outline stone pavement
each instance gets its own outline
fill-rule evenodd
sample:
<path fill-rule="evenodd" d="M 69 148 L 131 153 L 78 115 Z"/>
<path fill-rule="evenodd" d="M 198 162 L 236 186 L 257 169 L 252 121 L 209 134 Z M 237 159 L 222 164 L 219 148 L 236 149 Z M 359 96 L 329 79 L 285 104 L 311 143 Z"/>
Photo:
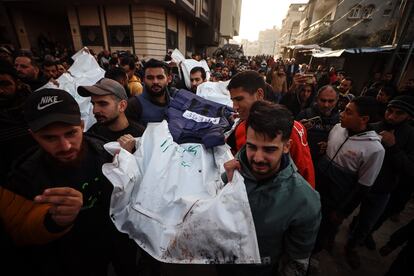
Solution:
<path fill-rule="evenodd" d="M 380 276 L 385 274 L 393 261 L 398 254 L 400 249 L 396 250 L 386 257 L 381 257 L 377 250 L 371 251 L 364 247 L 358 248 L 361 259 L 361 267 L 357 270 L 352 270 L 346 262 L 344 254 L 344 246 L 346 239 L 348 230 L 348 226 L 352 219 L 351 215 L 343 224 L 337 237 L 335 246 L 333 250 L 332 255 L 325 251 L 321 251 L 319 260 L 320 264 L 319 273 L 313 273 L 312 276 L 350 276 Z M 406 209 L 401 213 L 399 222 L 394 222 L 389 220 L 374 234 L 374 238 L 377 244 L 377 249 L 381 248 L 388 240 L 391 234 L 414 218 L 414 198 L 407 205 Z M 188 275 L 205 276 L 209 275 L 213 276 L 217 275 L 213 266 L 203 265 L 179 265 L 163 264 L 162 269 L 163 275 L 173 276 L 177 275 L 184 276 Z"/>
<path fill-rule="evenodd" d="M 320 261 L 320 273 L 314 275 L 323 276 L 328 276 L 332 275 L 339 276 L 375 276 L 380 276 L 385 274 L 393 261 L 401 249 L 396 250 L 386 257 L 381 257 L 378 251 L 383 245 L 385 245 L 392 233 L 413 219 L 414 219 L 414 198 L 407 205 L 404 211 L 401 213 L 399 222 L 394 222 L 390 220 L 386 221 L 380 229 L 374 233 L 374 239 L 377 245 L 377 250 L 373 251 L 369 250 L 365 247 L 357 248 L 361 258 L 361 267 L 357 270 L 352 270 L 346 262 L 344 254 L 344 244 L 345 244 L 348 231 L 348 226 L 352 219 L 351 215 L 342 226 L 336 240 L 336 243 L 332 255 L 325 251 L 321 252 Z"/>

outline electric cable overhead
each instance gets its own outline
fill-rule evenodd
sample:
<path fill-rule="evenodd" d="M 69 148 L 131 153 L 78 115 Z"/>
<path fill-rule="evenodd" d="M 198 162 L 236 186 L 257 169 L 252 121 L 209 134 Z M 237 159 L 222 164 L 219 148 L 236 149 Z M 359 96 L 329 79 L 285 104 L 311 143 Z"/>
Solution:
<path fill-rule="evenodd" d="M 321 43 L 319 43 L 319 45 L 323 45 L 332 40 L 336 38 L 349 31 L 358 25 L 362 22 L 366 20 L 366 18 L 362 18 L 356 22 L 352 25 L 339 33 L 335 35 Z M 381 8 L 388 3 L 384 1 L 380 6 L 371 13 L 371 16 L 375 14 L 380 11 L 380 7 Z"/>
<path fill-rule="evenodd" d="M 353 9 L 353 8 L 351 9 L 331 24 L 331 27 L 348 15 Z M 310 36 L 309 35 L 305 38 L 302 40 L 307 40 L 315 37 L 325 31 L 323 30 L 320 31 Z M 382 7 L 389 2 L 385 1 L 369 15 L 371 16 L 375 13 L 379 11 L 381 7 Z M 355 27 L 363 21 L 367 19 L 368 18 L 362 18 L 359 20 L 351 26 L 351 28 Z M 362 4 L 367 0 L 363 0 L 353 6 L 354 7 L 358 6 L 362 6 Z M 339 4 L 338 2 L 338 8 L 342 3 L 346 0 L 342 0 Z M 350 30 L 347 30 L 344 32 L 348 31 Z M 342 35 L 342 32 L 341 33 Z"/>

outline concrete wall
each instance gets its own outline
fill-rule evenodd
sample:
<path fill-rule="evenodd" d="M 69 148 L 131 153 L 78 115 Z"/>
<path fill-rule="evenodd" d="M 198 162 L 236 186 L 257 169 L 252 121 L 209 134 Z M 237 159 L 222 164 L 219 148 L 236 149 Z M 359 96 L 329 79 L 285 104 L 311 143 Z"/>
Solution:
<path fill-rule="evenodd" d="M 165 11 L 162 7 L 152 6 L 132 5 L 132 19 L 133 27 L 134 45 L 136 53 L 140 58 L 147 58 L 151 57 L 161 59 L 163 59 L 166 53 L 166 16 Z"/>
<path fill-rule="evenodd" d="M 130 26 L 131 24 L 130 11 L 130 7 L 127 5 L 106 5 L 105 8 L 105 21 L 107 26 Z M 108 39 L 109 48 L 111 52 L 119 50 L 129 50 L 131 53 L 134 50 L 132 46 L 130 47 L 118 47 L 110 45 L 109 41 Z"/>
<path fill-rule="evenodd" d="M 167 7 L 160 5 L 130 4 L 83 4 L 63 6 L 58 5 L 49 9 L 38 4 L 34 3 L 36 16 L 30 16 L 31 9 L 25 4 L 20 8 L 12 9 L 13 26 L 21 47 L 28 49 L 33 46 L 37 46 L 37 41 L 40 31 L 45 31 L 47 36 L 52 38 L 61 36 L 62 39 L 56 41 L 73 44 L 75 51 L 87 46 L 97 53 L 105 49 L 112 51 L 123 50 L 129 50 L 136 53 L 139 58 L 153 58 L 164 59 L 166 52 L 166 29 L 171 30 L 177 33 L 177 46 L 183 54 L 190 54 L 194 49 L 187 49 L 187 38 L 194 38 L 194 22 L 187 17 L 176 14 L 174 9 L 167 11 Z M 110 31 L 119 31 L 126 32 L 130 27 L 131 37 L 131 46 L 117 46 L 126 43 L 112 34 L 113 41 L 111 41 Z M 82 39 L 83 31 L 90 31 L 84 27 L 93 27 L 102 33 L 95 33 L 102 37 L 102 41 L 92 38 L 93 33 L 84 33 L 89 36 L 90 44 L 101 44 L 99 45 L 84 45 L 88 40 Z M 41 19 L 36 13 L 41 13 Z M 121 25 L 123 28 L 114 28 Z"/>
<path fill-rule="evenodd" d="M 241 0 L 222 0 L 221 10 L 220 27 L 220 32 L 221 36 L 228 38 L 232 38 L 233 36 L 238 35 L 240 22 L 241 8 Z"/>
<path fill-rule="evenodd" d="M 331 33 L 335 34 L 340 32 L 356 23 L 360 19 L 354 19 L 348 18 L 348 15 L 346 15 L 356 4 L 360 3 L 363 7 L 371 4 L 375 6 L 375 9 L 371 19 L 364 20 L 356 26 L 352 27 L 352 31 L 350 33 L 357 35 L 369 35 L 374 33 L 385 28 L 389 28 L 389 24 L 392 18 L 391 16 L 383 16 L 384 9 L 394 9 L 397 3 L 397 0 L 386 1 L 384 0 L 367 0 L 362 2 L 357 0 L 349 0 L 343 2 L 343 4 L 338 6 L 336 12 L 334 20 L 336 23 L 332 25 Z"/>
<path fill-rule="evenodd" d="M 15 27 L 20 46 L 23 49 L 28 49 L 28 51 L 31 47 L 31 44 L 29 40 L 29 38 L 24 21 L 20 11 L 16 10 L 15 10 L 13 11 L 12 12 L 13 22 Z"/>
<path fill-rule="evenodd" d="M 181 53 L 185 54 L 186 52 L 186 23 L 181 19 L 179 19 L 178 24 L 178 49 L 179 49 Z"/>
<path fill-rule="evenodd" d="M 74 7 L 68 7 L 67 12 L 68 19 L 71 31 L 74 49 L 76 51 L 80 50 L 83 46 L 82 41 L 80 30 L 80 27 L 78 23 L 77 15 L 76 11 Z"/>
<path fill-rule="evenodd" d="M 85 26 L 100 26 L 102 29 L 103 38 L 104 42 L 102 46 L 83 45 L 95 51 L 95 53 L 99 53 L 101 51 L 105 48 L 108 49 L 108 47 L 106 37 L 106 32 L 104 28 L 101 24 L 101 9 L 97 6 L 78 6 L 77 9 L 80 27 Z"/>

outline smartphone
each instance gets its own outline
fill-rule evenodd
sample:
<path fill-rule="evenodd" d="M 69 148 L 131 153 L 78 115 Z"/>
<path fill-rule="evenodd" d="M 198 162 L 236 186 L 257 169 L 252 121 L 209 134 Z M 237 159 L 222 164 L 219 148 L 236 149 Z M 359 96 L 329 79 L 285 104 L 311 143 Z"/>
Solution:
<path fill-rule="evenodd" d="M 322 120 L 320 116 L 316 116 L 308 119 L 301 120 L 305 123 L 311 123 L 311 125 L 316 125 L 314 124 L 320 123 L 321 125 L 322 121 Z"/>
<path fill-rule="evenodd" d="M 306 77 L 306 83 L 309 84 L 313 84 L 314 75 L 312 74 L 305 74 L 302 76 Z"/>

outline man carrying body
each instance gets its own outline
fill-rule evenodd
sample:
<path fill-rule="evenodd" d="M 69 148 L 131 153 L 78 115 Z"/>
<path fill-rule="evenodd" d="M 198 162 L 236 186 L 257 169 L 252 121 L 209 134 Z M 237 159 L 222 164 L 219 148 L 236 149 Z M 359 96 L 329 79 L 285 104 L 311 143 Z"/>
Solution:
<path fill-rule="evenodd" d="M 206 77 L 206 73 L 203 67 L 200 67 L 198 66 L 191 69 L 190 74 L 191 91 L 194 93 L 198 92 L 197 91 L 197 87 L 204 82 L 208 81 L 207 80 Z"/>
<path fill-rule="evenodd" d="M 321 156 L 325 153 L 326 145 L 330 131 L 339 121 L 339 112 L 335 109 L 339 95 L 333 87 L 329 85 L 321 87 L 317 94 L 315 102 L 312 106 L 300 112 L 296 118 L 299 121 L 306 127 L 308 135 L 308 140 L 312 158 L 314 164 L 316 164 Z"/>
<path fill-rule="evenodd" d="M 279 105 L 263 101 L 257 101 L 251 107 L 249 115 L 246 121 L 247 131 L 246 145 L 239 151 L 234 159 L 224 164 L 227 180 L 231 181 L 235 169 L 239 170 L 243 177 L 255 225 L 262 265 L 245 266 L 241 265 L 218 267 L 219 271 L 223 270 L 227 275 L 277 275 L 280 260 L 285 256 L 286 260 L 280 269 L 285 276 L 288 271 L 294 275 L 306 275 L 306 270 L 317 234 L 320 221 L 320 203 L 319 196 L 297 172 L 289 155 L 290 139 L 289 139 L 293 126 L 293 116 L 287 109 Z"/>
<path fill-rule="evenodd" d="M 124 148 L 131 152 L 135 147 L 135 141 L 134 137 L 141 137 L 144 131 L 144 127 L 126 117 L 125 112 L 128 103 L 125 89 L 117 82 L 111 79 L 103 78 L 94 85 L 92 86 L 78 86 L 78 94 L 84 97 L 91 97 L 91 101 L 93 105 L 93 112 L 97 121 L 87 132 L 103 137 L 107 141 L 118 141 L 121 145 Z"/>
<path fill-rule="evenodd" d="M 232 149 L 233 153 L 235 153 L 241 149 L 246 143 L 246 120 L 249 114 L 250 108 L 254 102 L 264 99 L 264 91 L 266 88 L 266 84 L 263 78 L 256 71 L 246 71 L 237 74 L 232 78 L 228 86 L 233 104 L 233 108 L 238 114 L 240 121 L 233 132 L 227 140 L 227 144 L 229 144 Z M 314 169 L 310 152 L 306 137 L 306 130 L 299 122 L 295 121 L 293 127 L 291 137 L 292 141 L 290 149 L 290 153 L 295 164 L 298 168 L 300 174 L 314 187 L 315 185 Z"/>
<path fill-rule="evenodd" d="M 103 148 L 103 142 L 88 136 L 84 135 L 79 106 L 73 97 L 67 92 L 57 89 L 43 89 L 29 96 L 25 104 L 24 113 L 30 131 L 40 148 L 24 156 L 12 172 L 6 187 L 11 190 L 29 199 L 34 199 L 40 194 L 47 195 L 47 189 L 53 188 L 68 187 L 80 191 L 84 199 L 82 208 L 75 220 L 73 226 L 67 234 L 59 239 L 46 245 L 27 249 L 30 260 L 28 264 L 31 268 L 34 275 L 106 275 L 108 264 L 112 262 L 118 275 L 136 275 L 135 259 L 136 245 L 125 235 L 117 231 L 109 216 L 109 203 L 112 190 L 112 186 L 102 173 L 102 165 L 107 162 L 111 162 L 112 158 Z M 47 222 L 52 231 L 61 231 L 62 226 L 50 220 Z M 51 215 L 56 216 L 63 214 L 68 208 L 53 208 Z"/>
<path fill-rule="evenodd" d="M 160 122 L 164 120 L 166 111 L 171 97 L 175 95 L 176 90 L 174 89 L 168 90 L 168 82 L 171 81 L 171 77 L 168 73 L 167 65 L 163 62 L 153 59 L 152 59 L 145 63 L 144 70 L 144 90 L 141 95 L 130 98 L 128 102 L 128 107 L 126 111 L 128 118 L 136 121 L 145 126 L 150 122 Z"/>

